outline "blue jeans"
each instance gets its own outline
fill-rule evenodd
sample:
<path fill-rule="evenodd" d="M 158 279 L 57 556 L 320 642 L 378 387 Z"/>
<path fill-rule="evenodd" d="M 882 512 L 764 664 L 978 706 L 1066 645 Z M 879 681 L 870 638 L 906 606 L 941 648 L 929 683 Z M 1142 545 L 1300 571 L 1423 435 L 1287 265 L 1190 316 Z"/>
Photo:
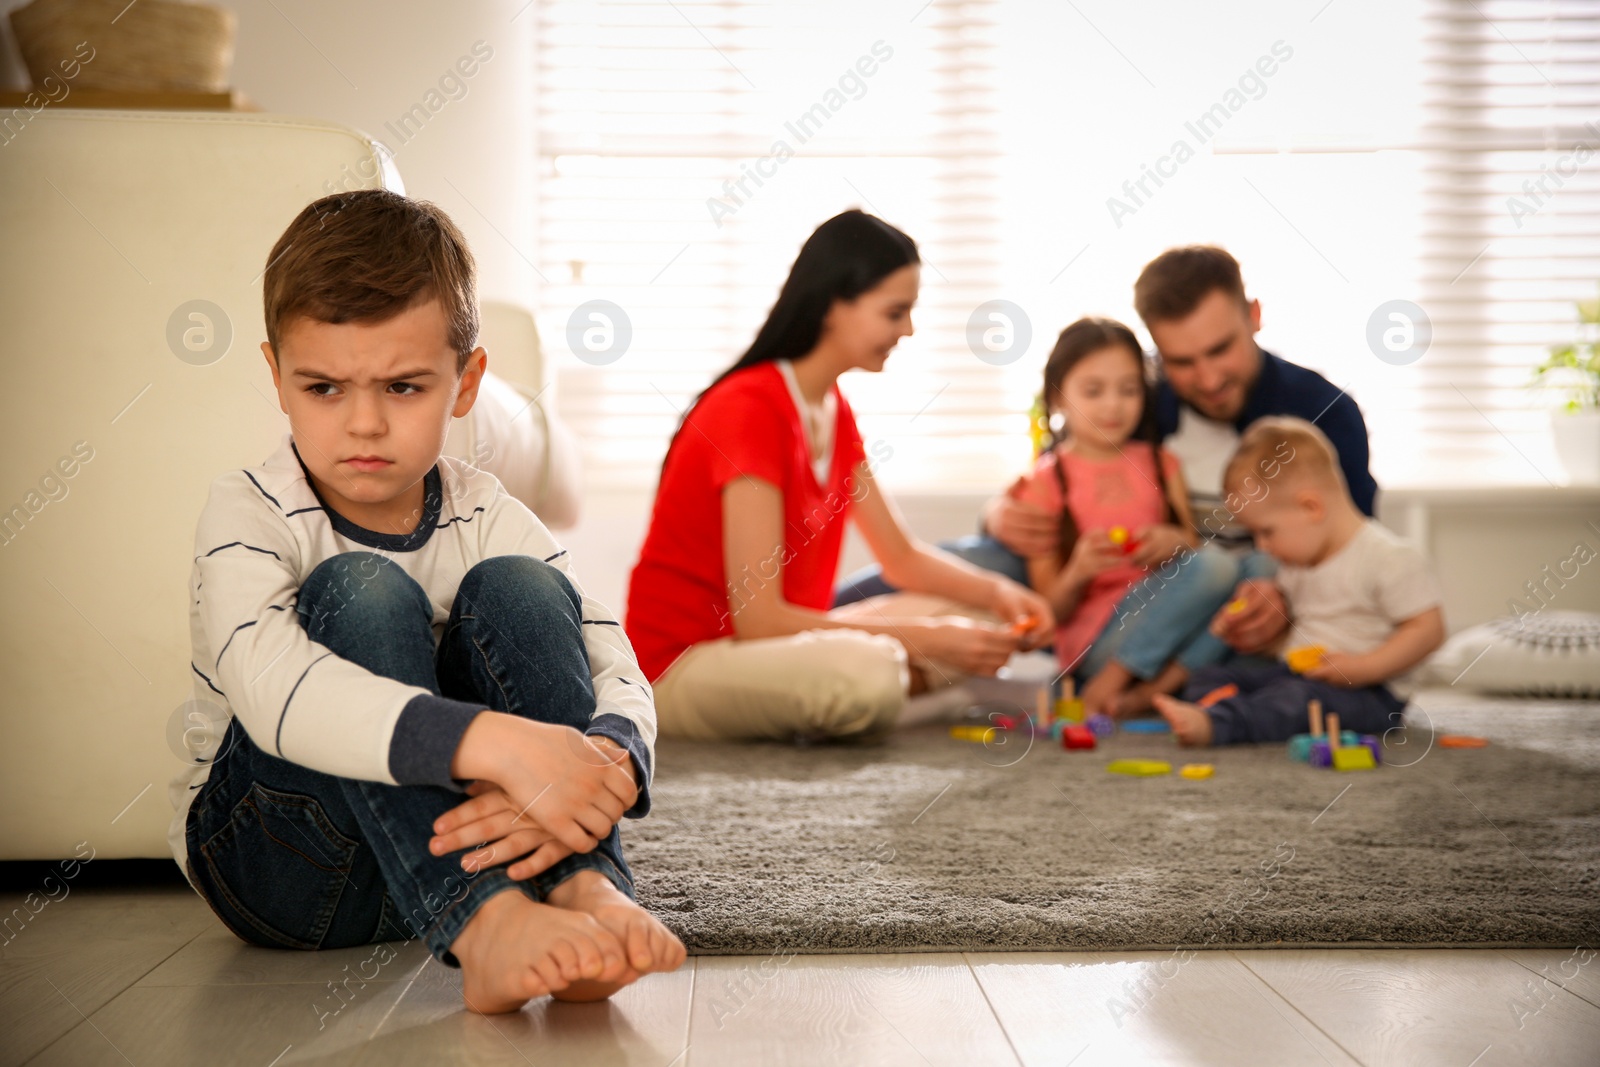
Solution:
<path fill-rule="evenodd" d="M 1213 744 L 1285 741 L 1309 730 L 1309 700 L 1318 699 L 1325 713 L 1338 714 L 1341 730 L 1381 736 L 1389 729 L 1402 726 L 1405 703 L 1383 685 L 1354 689 L 1344 688 L 1296 675 L 1282 662 L 1263 665 L 1229 664 L 1209 667 L 1197 672 L 1183 688 L 1183 700 L 1197 701 L 1216 688 L 1230 683 L 1238 687 L 1239 694 L 1222 699 L 1206 709 L 1213 725 Z"/>
<path fill-rule="evenodd" d="M 1066 664 L 1081 682 L 1099 672 L 1113 657 L 1141 680 L 1153 678 L 1168 661 L 1175 659 L 1191 671 L 1232 658 L 1232 649 L 1208 631 L 1209 622 L 1244 578 L 1269 577 L 1276 573 L 1276 562 L 1264 553 L 1253 551 L 1239 558 L 1213 546 L 1207 545 L 1196 551 L 1180 553 L 1131 589 L 1119 603 L 1105 629 L 1075 666 Z M 939 544 L 940 548 L 976 565 L 1028 586 L 1026 561 L 989 535 L 971 535 Z M 896 590 L 881 577 L 881 569 L 873 564 L 846 577 L 836 589 L 834 607 Z"/>
<path fill-rule="evenodd" d="M 334 948 L 422 936 L 441 963 L 460 966 L 449 948 L 481 904 L 496 893 L 515 888 L 537 902 L 577 870 L 598 869 L 631 898 L 635 895 L 616 826 L 594 850 L 567 857 L 531 880 L 513 880 L 503 870 L 514 858 L 469 874 L 460 865 L 469 848 L 435 856 L 428 849 L 435 819 L 470 798 L 437 785 L 401 786 L 334 776 L 270 755 L 233 719 L 188 817 L 186 832 L 191 878 L 223 923 L 244 941 L 262 946 L 303 949 Z M 585 729 L 596 706 L 587 654 L 581 639 L 581 601 L 561 571 L 529 556 L 501 556 L 482 560 L 463 577 L 437 650 L 432 637 L 432 605 L 422 587 L 398 566 L 372 552 L 351 552 L 328 558 L 314 569 L 300 589 L 296 613 L 311 639 L 376 674 L 522 717 Z"/>
<path fill-rule="evenodd" d="M 1029 586 L 1026 561 L 991 536 L 978 534 L 938 543 L 938 547 L 981 568 L 1000 574 L 1024 586 Z M 833 606 L 837 607 L 898 590 L 883 579 L 880 565 L 874 564 L 862 568 L 844 578 L 837 586 Z"/>
<path fill-rule="evenodd" d="M 1114 659 L 1136 677 L 1147 680 L 1156 676 L 1167 662 L 1175 660 L 1191 672 L 1235 657 L 1229 645 L 1209 632 L 1209 622 L 1231 597 L 1240 580 L 1273 576 L 1276 572 L 1276 560 L 1256 550 L 1239 558 L 1208 544 L 1195 551 L 1182 551 L 1131 588 L 1117 606 L 1106 626 L 1073 672 L 1081 679 L 1091 678 Z"/>

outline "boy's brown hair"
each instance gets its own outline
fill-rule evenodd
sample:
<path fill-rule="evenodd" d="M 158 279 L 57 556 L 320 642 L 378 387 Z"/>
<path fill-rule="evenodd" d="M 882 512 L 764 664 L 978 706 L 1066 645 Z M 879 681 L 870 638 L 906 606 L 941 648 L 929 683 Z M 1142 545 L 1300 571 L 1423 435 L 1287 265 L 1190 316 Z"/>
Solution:
<path fill-rule="evenodd" d="M 1238 262 L 1223 248 L 1207 245 L 1190 245 L 1167 250 L 1146 265 L 1134 284 L 1134 307 L 1147 326 L 1154 322 L 1180 319 L 1190 314 L 1211 291 L 1220 290 L 1238 300 L 1241 305 L 1248 303 Z"/>
<path fill-rule="evenodd" d="M 477 344 L 479 314 L 475 291 L 475 263 L 462 233 L 442 210 L 430 202 L 409 199 L 392 191 L 368 189 L 333 194 L 311 203 L 293 220 L 272 249 L 263 280 L 265 327 L 276 360 L 281 336 L 295 317 L 304 316 L 329 324 L 381 322 L 433 297 L 439 299 L 446 321 L 448 342 L 457 355 L 456 374 L 460 376 Z"/>
<path fill-rule="evenodd" d="M 1249 482 L 1254 478 L 1270 488 L 1311 486 L 1348 492 L 1336 450 L 1324 432 L 1307 420 L 1285 416 L 1259 418 L 1247 428 L 1225 469 L 1223 480 L 1225 490 L 1232 493 L 1243 492 L 1253 496 Z"/>

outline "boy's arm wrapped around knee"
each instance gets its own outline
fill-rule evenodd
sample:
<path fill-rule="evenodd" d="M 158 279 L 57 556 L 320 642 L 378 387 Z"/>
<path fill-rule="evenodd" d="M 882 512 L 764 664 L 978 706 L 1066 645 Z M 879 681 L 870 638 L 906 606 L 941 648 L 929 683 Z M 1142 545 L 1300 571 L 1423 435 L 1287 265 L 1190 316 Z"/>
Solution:
<path fill-rule="evenodd" d="M 436 696 L 429 689 L 377 675 L 310 638 L 298 615 L 303 548 L 290 528 L 281 503 L 244 470 L 232 470 L 215 479 L 196 526 L 191 594 L 192 670 L 244 728 L 253 742 L 266 753 L 333 775 L 397 785 L 438 784 L 461 790 L 461 784 L 436 779 L 444 764 L 422 758 L 405 746 L 416 735 L 404 723 L 453 717 L 461 730 L 482 707 Z M 366 564 L 378 565 L 373 555 L 351 566 L 346 581 L 331 588 L 318 610 L 329 613 L 360 590 Z"/>
<path fill-rule="evenodd" d="M 584 644 L 590 666 L 596 706 L 585 733 L 606 738 L 627 752 L 638 793 L 636 801 L 623 813 L 624 817 L 640 818 L 649 812 L 654 746 L 657 731 L 653 692 L 616 614 L 584 592 L 572 569 L 570 556 L 533 512 L 501 489 L 481 519 L 480 559 L 504 555 L 523 555 L 542 560 L 561 571 L 579 597 Z"/>

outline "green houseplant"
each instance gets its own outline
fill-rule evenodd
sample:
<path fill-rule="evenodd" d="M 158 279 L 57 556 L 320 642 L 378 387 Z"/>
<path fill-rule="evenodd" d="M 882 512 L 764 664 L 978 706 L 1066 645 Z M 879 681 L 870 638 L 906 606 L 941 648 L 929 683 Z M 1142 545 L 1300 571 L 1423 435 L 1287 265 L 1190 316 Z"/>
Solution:
<path fill-rule="evenodd" d="M 1568 394 L 1566 404 L 1551 412 L 1554 444 L 1572 484 L 1600 485 L 1600 297 L 1576 301 L 1581 339 L 1576 342 L 1552 346 L 1547 358 L 1534 368 L 1534 384 L 1565 389 Z"/>

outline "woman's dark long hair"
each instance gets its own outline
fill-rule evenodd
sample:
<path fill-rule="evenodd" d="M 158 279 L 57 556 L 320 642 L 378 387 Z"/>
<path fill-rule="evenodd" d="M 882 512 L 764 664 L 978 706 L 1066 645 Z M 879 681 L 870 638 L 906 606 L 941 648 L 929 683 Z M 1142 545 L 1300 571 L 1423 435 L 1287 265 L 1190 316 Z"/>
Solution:
<path fill-rule="evenodd" d="M 1047 360 L 1044 371 L 1044 396 L 1051 429 L 1050 447 L 1063 500 L 1058 545 L 1060 561 L 1063 567 L 1071 556 L 1080 532 L 1070 509 L 1065 504 L 1067 497 L 1066 473 L 1057 448 L 1066 438 L 1069 418 L 1064 411 L 1058 423 L 1050 406 L 1070 371 L 1085 357 L 1109 347 L 1123 348 L 1138 365 L 1143 395 L 1141 418 L 1132 438 L 1149 444 L 1164 508 L 1164 522 L 1176 522 L 1159 450 L 1159 434 L 1156 420 L 1154 388 L 1137 338 L 1126 325 L 1108 318 L 1087 316 L 1072 323 L 1062 331 Z"/>
<path fill-rule="evenodd" d="M 920 261 L 915 243 L 902 231 L 876 217 L 852 208 L 822 223 L 804 243 L 766 319 L 747 351 L 696 397 L 685 413 L 666 451 L 669 457 L 689 413 L 712 388 L 737 371 L 776 360 L 801 358 L 815 348 L 821 337 L 824 318 L 836 299 L 851 301 L 873 288 L 892 272 Z"/>

